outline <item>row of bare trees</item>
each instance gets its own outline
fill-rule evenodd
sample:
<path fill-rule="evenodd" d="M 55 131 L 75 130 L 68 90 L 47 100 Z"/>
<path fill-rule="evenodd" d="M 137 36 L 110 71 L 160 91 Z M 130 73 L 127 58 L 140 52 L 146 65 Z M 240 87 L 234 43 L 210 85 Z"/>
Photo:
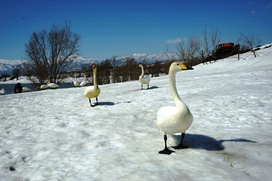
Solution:
<path fill-rule="evenodd" d="M 141 69 L 138 67 L 139 63 L 135 58 L 131 57 L 127 57 L 122 60 L 119 59 L 115 56 L 110 59 L 107 59 L 103 61 L 97 63 L 98 70 L 97 73 L 98 83 L 101 84 L 105 84 L 121 82 L 135 80 L 139 79 L 139 77 L 141 73 Z M 150 74 L 153 76 L 159 76 L 160 74 L 164 74 L 168 73 L 169 66 L 172 61 L 157 61 L 153 63 L 149 63 L 143 60 L 142 64 L 144 64 L 145 68 L 145 74 Z M 81 70 L 77 70 L 76 72 L 71 72 L 69 76 L 76 74 L 79 75 L 82 73 L 90 80 L 92 80 L 92 68 L 91 70 L 92 65 L 83 65 Z"/>
<path fill-rule="evenodd" d="M 63 26 L 53 25 L 49 31 L 45 30 L 38 32 L 33 32 L 28 43 L 25 44 L 25 56 L 28 61 L 23 64 L 23 74 L 28 76 L 33 83 L 39 85 L 48 82 L 52 82 L 56 83 L 61 81 L 63 73 L 65 72 L 67 67 L 73 62 L 73 55 L 77 54 L 79 50 L 79 44 L 80 38 L 79 34 L 72 32 L 70 24 L 66 22 Z M 183 61 L 192 66 L 207 61 L 211 61 L 211 56 L 215 61 L 217 58 L 215 52 L 217 46 L 221 41 L 221 32 L 217 29 L 213 30 L 210 35 L 205 28 L 202 38 L 195 36 L 191 36 L 184 41 L 180 42 L 177 46 L 178 61 Z M 109 59 L 99 62 L 98 80 L 100 84 L 129 81 L 138 79 L 140 72 L 137 61 L 133 57 L 128 57 L 122 60 L 119 59 L 115 56 Z M 162 73 L 168 73 L 169 63 L 174 60 L 170 58 L 168 62 L 160 61 L 150 64 L 146 62 L 142 62 L 146 67 L 147 73 L 156 76 Z M 240 34 L 238 41 L 245 46 L 249 47 L 252 52 L 253 50 L 255 57 L 254 46 L 260 43 L 260 41 L 257 37 Z M 84 65 L 80 71 L 84 73 L 87 77 L 91 77 L 92 73 L 90 67 L 92 65 Z M 15 70 L 14 74 L 19 75 Z"/>
<path fill-rule="evenodd" d="M 202 38 L 200 38 L 196 36 L 191 36 L 187 39 L 180 42 L 177 46 L 177 51 L 180 58 L 180 60 L 187 62 L 192 66 L 199 64 L 200 62 L 204 63 L 208 61 L 210 62 L 214 60 L 215 62 L 218 58 L 216 52 L 218 44 L 220 44 L 221 40 L 221 31 L 218 29 L 212 30 L 210 36 L 205 28 Z M 247 35 L 240 33 L 240 35 L 237 40 L 237 44 L 239 48 L 238 53 L 241 52 L 245 52 L 245 50 L 252 51 L 255 57 L 257 56 L 256 52 L 254 48 L 255 47 L 259 45 L 260 45 L 261 41 L 258 36 L 251 35 Z M 240 46 L 241 43 L 241 48 Z M 239 55 L 238 58 L 239 60 Z"/>

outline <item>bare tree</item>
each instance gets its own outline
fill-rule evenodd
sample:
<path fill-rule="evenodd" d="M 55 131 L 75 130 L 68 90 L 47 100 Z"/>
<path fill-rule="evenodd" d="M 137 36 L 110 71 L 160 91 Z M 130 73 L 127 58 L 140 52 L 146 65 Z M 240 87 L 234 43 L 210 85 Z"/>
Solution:
<path fill-rule="evenodd" d="M 117 75 L 118 75 L 118 67 L 122 65 L 122 61 L 121 60 L 116 57 L 118 56 L 114 56 L 110 59 L 111 65 L 112 66 L 110 70 L 111 75 L 110 80 L 111 83 L 118 82 L 119 78 Z"/>
<path fill-rule="evenodd" d="M 51 82 L 57 82 L 58 76 L 61 72 L 65 71 L 65 68 L 73 62 L 72 58 L 70 57 L 78 52 L 80 36 L 77 34 L 72 32 L 69 24 L 65 22 L 64 26 L 53 25 L 50 30 L 51 31 L 43 30 L 40 32 L 34 32 L 30 37 L 29 42 L 25 46 L 25 53 L 27 61 L 24 65 L 25 70 L 33 75 L 32 76 L 36 77 L 39 83 L 42 83 L 47 80 Z"/>
<path fill-rule="evenodd" d="M 12 76 L 14 79 L 15 77 L 17 81 L 18 80 L 20 75 L 21 75 L 21 69 L 22 69 L 21 65 L 19 65 L 15 66 L 12 70 Z"/>
<path fill-rule="evenodd" d="M 5 73 L 1 75 L 0 78 L 1 80 L 3 78 L 5 82 L 9 76 L 10 78 L 10 75 L 6 73 Z"/>
<path fill-rule="evenodd" d="M 192 66 L 194 65 L 194 60 L 196 57 L 197 53 L 200 53 L 200 42 L 199 38 L 190 36 L 187 42 L 182 41 L 182 42 L 179 43 L 177 49 L 178 49 L 178 53 L 180 57 L 181 60 L 187 62 Z"/>
<path fill-rule="evenodd" d="M 217 48 L 217 45 L 220 43 L 221 39 L 221 33 L 218 29 L 217 27 L 217 29 L 212 31 L 211 39 L 211 43 L 212 55 L 213 59 L 216 61 L 217 58 L 215 53 Z"/>
<path fill-rule="evenodd" d="M 177 61 L 176 59 L 176 55 L 175 57 L 176 53 L 171 52 L 167 44 L 166 47 L 164 54 L 165 60 L 170 61 Z"/>
<path fill-rule="evenodd" d="M 119 71 L 123 73 L 121 75 L 120 74 L 120 73 L 117 75 L 123 76 L 122 77 L 122 81 L 129 81 L 138 79 L 139 75 L 139 71 L 140 72 L 138 68 L 137 67 L 137 63 L 135 59 L 136 58 L 130 57 L 126 57 L 124 60 L 124 64 Z"/>
<path fill-rule="evenodd" d="M 201 55 L 202 61 L 203 64 L 208 61 L 211 62 L 212 59 L 216 60 L 217 59 L 216 55 L 217 45 L 220 43 L 221 39 L 221 33 L 217 27 L 214 31 L 213 29 L 210 35 L 205 28 L 203 35 L 203 39 L 201 42 L 200 47 L 202 47 L 198 50 L 200 50 L 199 54 Z M 212 53 L 211 55 L 209 54 Z"/>
<path fill-rule="evenodd" d="M 210 51 L 209 52 L 210 48 L 209 44 L 209 39 L 208 37 L 206 27 L 203 34 L 203 43 L 201 45 L 202 49 L 201 47 L 202 50 L 201 51 L 202 62 L 204 65 L 205 61 L 205 58 L 209 57 Z"/>
<path fill-rule="evenodd" d="M 242 42 L 240 43 L 243 44 L 245 46 L 249 46 L 251 51 L 253 52 L 255 58 L 257 55 L 255 49 L 254 51 L 254 47 L 255 47 L 261 43 L 261 41 L 259 37 L 257 36 L 253 36 L 255 35 L 251 34 L 247 36 L 241 33 L 240 32 L 240 37 L 238 38 L 238 42 Z"/>
<path fill-rule="evenodd" d="M 102 61 L 98 64 L 99 68 L 98 75 L 98 83 L 101 84 L 109 84 L 110 82 L 111 75 L 111 71 L 112 67 L 111 62 L 109 59 L 105 59 L 107 60 Z"/>

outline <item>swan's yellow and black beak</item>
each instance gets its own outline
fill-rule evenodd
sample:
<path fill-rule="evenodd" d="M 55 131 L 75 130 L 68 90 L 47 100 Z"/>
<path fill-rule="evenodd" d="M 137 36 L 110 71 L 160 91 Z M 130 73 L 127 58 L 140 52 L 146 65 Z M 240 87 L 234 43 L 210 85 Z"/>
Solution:
<path fill-rule="evenodd" d="M 193 68 L 185 65 L 186 64 L 181 63 L 180 66 L 182 70 L 193 70 Z"/>

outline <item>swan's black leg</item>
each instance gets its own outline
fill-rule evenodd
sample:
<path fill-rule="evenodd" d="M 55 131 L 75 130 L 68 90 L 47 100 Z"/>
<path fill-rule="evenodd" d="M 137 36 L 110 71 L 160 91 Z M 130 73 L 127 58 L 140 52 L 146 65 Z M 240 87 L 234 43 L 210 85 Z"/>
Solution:
<path fill-rule="evenodd" d="M 183 141 L 185 137 L 185 133 L 182 133 L 181 136 L 181 141 L 179 145 L 175 146 L 172 147 L 175 149 L 185 149 L 189 147 L 184 145 L 183 146 Z"/>
<path fill-rule="evenodd" d="M 95 107 L 95 106 L 99 105 L 97 96 L 96 99 L 96 103 L 94 104 L 91 103 L 91 99 L 89 99 L 89 100 L 91 107 Z"/>
<path fill-rule="evenodd" d="M 96 97 L 96 105 L 99 105 L 98 101 L 98 97 Z"/>
<path fill-rule="evenodd" d="M 147 91 L 149 88 L 149 84 L 147 84 Z"/>
<path fill-rule="evenodd" d="M 164 135 L 164 138 L 165 146 L 164 150 L 159 151 L 159 154 L 168 154 L 169 156 L 172 152 L 176 152 L 174 151 L 173 151 L 167 148 L 167 135 Z"/>
<path fill-rule="evenodd" d="M 90 106 L 93 107 L 91 101 L 91 99 L 89 99 Z"/>
<path fill-rule="evenodd" d="M 141 84 L 141 90 L 143 90 L 143 84 Z"/>

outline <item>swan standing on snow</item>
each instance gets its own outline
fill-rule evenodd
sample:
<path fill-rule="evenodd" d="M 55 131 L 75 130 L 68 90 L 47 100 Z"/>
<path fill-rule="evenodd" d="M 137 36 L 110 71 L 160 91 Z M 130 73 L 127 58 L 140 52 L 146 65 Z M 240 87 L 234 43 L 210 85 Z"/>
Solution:
<path fill-rule="evenodd" d="M 181 133 L 181 141 L 179 145 L 172 148 L 179 149 L 186 148 L 188 147 L 183 145 L 183 142 L 185 135 L 186 130 L 191 126 L 193 120 L 193 116 L 190 111 L 189 109 L 179 96 L 176 87 L 176 81 L 175 76 L 178 71 L 189 69 L 183 63 L 175 62 L 174 62 L 170 65 L 169 72 L 169 83 L 170 89 L 175 105 L 176 106 L 165 106 L 160 108 L 157 113 L 157 124 L 160 129 L 164 132 L 164 138 L 165 146 L 164 150 L 163 150 L 158 153 L 163 154 L 170 154 L 175 151 L 173 151 L 167 148 L 167 134 Z"/>
<path fill-rule="evenodd" d="M 143 90 L 143 84 L 147 84 L 147 89 L 149 89 L 149 85 L 150 79 L 149 75 L 144 75 L 144 68 L 142 64 L 139 64 L 139 66 L 141 69 L 141 75 L 139 76 L 139 80 L 141 83 L 141 90 Z"/>
<path fill-rule="evenodd" d="M 96 78 L 97 73 L 97 69 L 96 65 L 94 65 L 92 66 L 93 70 L 93 86 L 89 86 L 85 88 L 84 92 L 84 96 L 88 98 L 90 103 L 90 106 L 93 107 L 97 105 L 98 105 L 98 95 L 100 94 L 100 90 L 97 84 L 97 76 Z M 91 103 L 91 98 L 96 98 L 96 103 L 94 104 Z"/>

